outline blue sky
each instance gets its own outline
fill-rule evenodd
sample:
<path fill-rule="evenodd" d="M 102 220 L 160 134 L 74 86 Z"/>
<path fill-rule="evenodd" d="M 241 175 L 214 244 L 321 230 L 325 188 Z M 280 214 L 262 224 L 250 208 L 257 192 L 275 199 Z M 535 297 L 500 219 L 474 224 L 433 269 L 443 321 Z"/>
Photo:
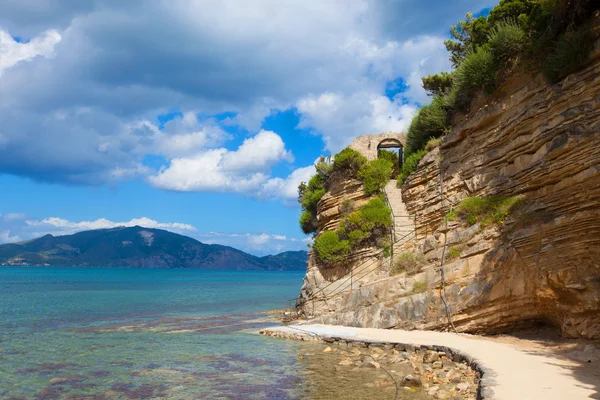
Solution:
<path fill-rule="evenodd" d="M 46 233 L 67 234 L 78 230 L 135 224 L 168 229 L 206 242 L 230 245 L 259 255 L 306 248 L 307 239 L 297 226 L 299 210 L 295 202 L 297 184 L 311 176 L 316 157 L 339 151 L 360 134 L 405 130 L 417 108 L 428 100 L 420 85 L 420 76 L 450 68 L 443 44 L 450 26 L 470 11 L 478 13 L 494 5 L 493 1 L 460 0 L 455 2 L 398 0 L 362 1 L 241 1 L 203 2 L 187 0 L 153 2 L 153 8 L 142 2 L 39 0 L 18 2 L 0 0 L 0 124 L 0 243 L 29 239 Z"/>

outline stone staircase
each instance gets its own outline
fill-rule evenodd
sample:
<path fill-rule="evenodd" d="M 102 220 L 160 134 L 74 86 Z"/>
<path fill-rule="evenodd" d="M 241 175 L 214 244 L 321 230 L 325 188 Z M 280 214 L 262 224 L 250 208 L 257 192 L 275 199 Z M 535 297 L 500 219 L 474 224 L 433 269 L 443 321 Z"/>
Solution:
<path fill-rule="evenodd" d="M 406 207 L 403 201 L 401 189 L 397 187 L 396 180 L 390 180 L 384 190 L 387 196 L 392 211 L 394 222 L 394 231 L 395 237 L 394 241 L 402 240 L 403 242 L 414 237 L 414 218 L 408 214 Z"/>

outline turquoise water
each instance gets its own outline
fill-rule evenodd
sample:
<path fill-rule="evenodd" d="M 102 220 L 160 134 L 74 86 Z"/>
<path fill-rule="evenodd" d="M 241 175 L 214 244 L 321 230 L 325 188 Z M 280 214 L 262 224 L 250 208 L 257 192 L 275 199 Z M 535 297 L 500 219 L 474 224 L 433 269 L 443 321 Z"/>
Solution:
<path fill-rule="evenodd" d="M 303 344 L 249 334 L 242 329 L 268 326 L 263 311 L 282 307 L 299 292 L 303 272 L 216 272 L 155 269 L 135 269 L 0 267 L 0 399 L 138 399 L 161 398 L 185 399 L 200 398 L 267 398 L 277 399 L 300 398 L 306 389 L 301 382 L 297 355 Z"/>
<path fill-rule="evenodd" d="M 274 324 L 263 311 L 282 307 L 299 292 L 303 272 L 216 272 L 157 269 L 135 269 L 0 267 L 0 399 L 58 399 L 81 400 L 176 399 L 341 399 L 367 400 L 396 398 L 394 384 L 382 370 L 339 366 L 340 361 L 348 356 L 341 349 L 334 354 L 325 350 L 326 344 L 282 340 L 249 333 Z M 423 392 L 413 393 L 402 390 L 397 398 L 414 400 L 426 398 Z"/>

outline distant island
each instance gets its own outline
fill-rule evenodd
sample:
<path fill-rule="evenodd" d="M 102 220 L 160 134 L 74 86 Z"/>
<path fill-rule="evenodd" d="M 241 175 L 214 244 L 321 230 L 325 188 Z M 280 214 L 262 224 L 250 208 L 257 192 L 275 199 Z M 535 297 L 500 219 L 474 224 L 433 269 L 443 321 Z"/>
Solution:
<path fill-rule="evenodd" d="M 204 244 L 192 238 L 163 230 L 135 226 L 85 231 L 66 236 L 54 236 L 49 234 L 39 238 L 24 242 L 0 245 L 0 265 L 25 266 L 75 266 L 108 267 L 171 268 L 226 270 L 306 270 L 307 251 L 290 251 L 263 257 L 257 257 L 231 247 L 213 244 Z"/>

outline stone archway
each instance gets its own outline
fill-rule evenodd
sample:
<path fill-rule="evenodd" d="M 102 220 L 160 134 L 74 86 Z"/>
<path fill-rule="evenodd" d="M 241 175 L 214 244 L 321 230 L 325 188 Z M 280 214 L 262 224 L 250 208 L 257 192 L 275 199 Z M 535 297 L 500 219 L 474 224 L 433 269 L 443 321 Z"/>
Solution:
<path fill-rule="evenodd" d="M 393 138 L 386 138 L 381 140 L 377 146 L 377 157 L 380 158 L 382 149 L 383 150 L 395 152 L 397 151 L 398 159 L 398 169 L 401 169 L 404 161 L 404 157 L 403 146 L 401 142 L 397 139 Z"/>

